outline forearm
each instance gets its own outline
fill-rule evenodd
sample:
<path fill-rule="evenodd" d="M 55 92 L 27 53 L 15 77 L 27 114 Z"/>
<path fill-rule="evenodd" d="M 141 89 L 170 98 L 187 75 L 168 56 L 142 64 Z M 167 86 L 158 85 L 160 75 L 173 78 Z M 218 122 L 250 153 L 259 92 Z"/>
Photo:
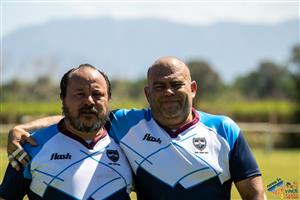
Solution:
<path fill-rule="evenodd" d="M 13 129 L 18 130 L 22 130 L 27 132 L 31 132 L 41 128 L 47 127 L 60 121 L 63 117 L 64 116 L 58 115 L 54 116 L 53 116 L 41 118 L 27 123 L 18 125 L 13 128 Z"/>
<path fill-rule="evenodd" d="M 235 184 L 243 200 L 265 200 L 267 199 L 265 194 L 262 181 L 261 176 L 256 176 L 258 177 L 251 177 L 236 183 Z"/>
<path fill-rule="evenodd" d="M 266 196 L 264 191 L 257 191 L 254 193 L 246 195 L 248 196 L 243 197 L 243 200 L 267 200 Z"/>

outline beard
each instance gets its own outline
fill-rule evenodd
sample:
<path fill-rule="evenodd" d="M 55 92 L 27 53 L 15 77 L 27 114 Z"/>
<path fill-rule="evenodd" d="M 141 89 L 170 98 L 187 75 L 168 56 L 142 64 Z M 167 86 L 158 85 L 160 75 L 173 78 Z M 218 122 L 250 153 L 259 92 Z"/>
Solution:
<path fill-rule="evenodd" d="M 76 130 L 81 132 L 92 133 L 97 132 L 102 128 L 103 128 L 108 119 L 108 113 L 103 113 L 99 111 L 93 106 L 84 106 L 79 109 L 79 113 L 78 116 L 74 117 L 71 113 L 68 107 L 63 103 L 63 114 L 65 117 L 65 119 L 69 121 L 71 126 Z M 81 112 L 84 112 L 90 112 L 94 113 L 97 119 L 96 122 L 91 125 L 88 125 L 82 122 L 79 117 Z"/>

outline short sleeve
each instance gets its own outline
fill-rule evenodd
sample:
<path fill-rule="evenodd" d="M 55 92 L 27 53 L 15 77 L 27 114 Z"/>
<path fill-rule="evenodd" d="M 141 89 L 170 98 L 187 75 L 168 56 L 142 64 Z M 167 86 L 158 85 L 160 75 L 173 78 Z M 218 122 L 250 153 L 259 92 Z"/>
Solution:
<path fill-rule="evenodd" d="M 240 132 L 234 144 L 233 148 L 230 153 L 230 158 L 229 162 L 230 166 L 230 170 L 231 176 L 233 181 L 236 182 L 243 180 L 250 177 L 256 176 L 260 176 L 261 174 L 255 159 L 251 151 L 249 146 L 246 141 L 242 133 Z"/>

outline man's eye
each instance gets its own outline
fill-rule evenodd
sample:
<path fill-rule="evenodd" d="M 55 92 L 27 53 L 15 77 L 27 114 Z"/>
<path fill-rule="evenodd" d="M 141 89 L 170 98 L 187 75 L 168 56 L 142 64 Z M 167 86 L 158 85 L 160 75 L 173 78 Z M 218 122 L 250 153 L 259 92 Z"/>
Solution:
<path fill-rule="evenodd" d="M 171 86 L 176 89 L 182 88 L 181 87 L 185 84 L 182 83 L 177 83 Z"/>
<path fill-rule="evenodd" d="M 84 95 L 84 93 L 76 93 L 75 96 L 79 97 L 83 97 Z"/>
<path fill-rule="evenodd" d="M 103 94 L 99 93 L 95 93 L 94 92 L 93 97 L 98 99 L 104 96 Z"/>
<path fill-rule="evenodd" d="M 161 90 L 165 87 L 162 85 L 157 85 L 153 87 L 157 90 Z"/>

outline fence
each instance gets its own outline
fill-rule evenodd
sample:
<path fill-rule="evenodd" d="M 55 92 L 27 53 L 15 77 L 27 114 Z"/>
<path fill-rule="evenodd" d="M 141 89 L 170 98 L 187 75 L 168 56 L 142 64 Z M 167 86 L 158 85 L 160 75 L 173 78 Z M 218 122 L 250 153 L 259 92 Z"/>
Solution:
<path fill-rule="evenodd" d="M 276 134 L 300 134 L 300 124 L 284 124 L 264 123 L 246 123 L 242 122 L 237 124 L 239 125 L 239 126 L 243 132 L 258 133 L 263 133 L 265 137 L 265 150 L 268 152 L 272 151 L 274 144 L 273 145 L 274 140 L 273 140 L 275 135 L 276 137 Z M 300 139 L 298 142 L 300 147 Z"/>

